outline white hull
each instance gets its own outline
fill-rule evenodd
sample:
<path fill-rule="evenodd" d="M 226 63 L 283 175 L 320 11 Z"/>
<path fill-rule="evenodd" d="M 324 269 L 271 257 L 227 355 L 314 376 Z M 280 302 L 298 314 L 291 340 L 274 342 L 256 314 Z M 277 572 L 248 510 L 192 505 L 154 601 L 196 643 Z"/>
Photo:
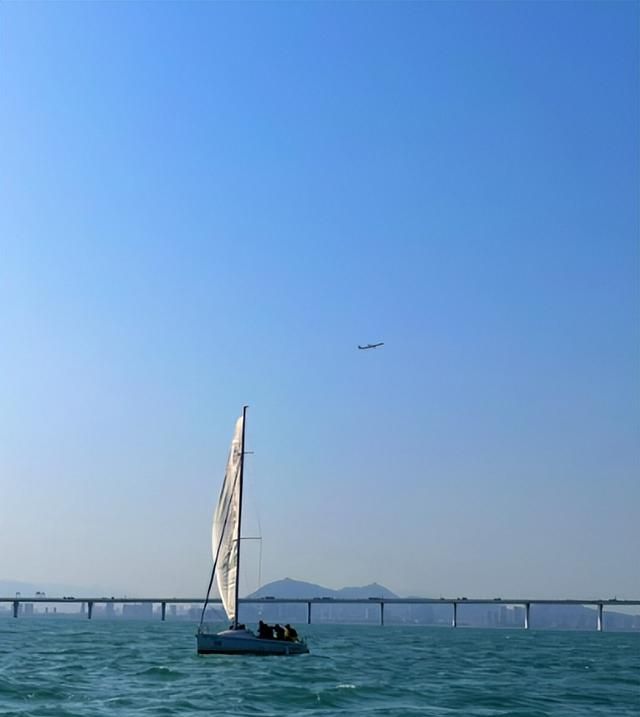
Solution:
<path fill-rule="evenodd" d="M 205 631 L 200 631 L 196 634 L 198 654 L 227 654 L 250 655 L 291 655 L 308 653 L 306 642 L 298 641 L 280 640 L 259 638 L 249 630 L 237 629 L 239 630 L 226 630 L 219 633 L 209 633 Z"/>

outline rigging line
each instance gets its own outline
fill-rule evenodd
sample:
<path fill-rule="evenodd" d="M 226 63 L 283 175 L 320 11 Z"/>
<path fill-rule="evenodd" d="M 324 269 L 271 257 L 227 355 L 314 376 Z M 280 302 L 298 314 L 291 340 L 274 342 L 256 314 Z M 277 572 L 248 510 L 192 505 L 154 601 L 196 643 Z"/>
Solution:
<path fill-rule="evenodd" d="M 248 462 L 245 466 L 245 477 L 249 478 L 245 482 L 245 486 L 253 484 L 255 490 L 248 493 L 251 497 L 252 508 L 254 509 L 257 526 L 258 537 L 252 539 L 260 540 L 259 551 L 258 569 L 257 582 L 257 590 L 262 586 L 261 575 L 262 553 L 262 535 L 260 513 L 260 504 L 256 497 L 255 485 L 253 482 L 253 469 L 252 462 Z M 247 451 L 244 453 L 254 454 L 254 451 Z"/>
<path fill-rule="evenodd" d="M 229 500 L 221 533 L 213 565 L 211 576 L 208 587 L 206 596 L 201 615 L 200 625 L 201 627 L 204 620 L 205 611 L 209 600 L 210 592 L 212 585 L 223 539 L 230 512 L 232 500 Z M 239 476 L 239 472 L 237 472 L 234 481 L 232 488 L 231 497 L 235 491 L 235 487 Z M 223 484 L 223 491 L 224 489 L 224 482 Z"/>
<path fill-rule="evenodd" d="M 262 559 L 262 551 L 263 547 L 262 534 L 260 514 L 259 505 L 256 505 L 256 515 L 258 527 L 258 533 L 260 537 L 259 548 L 258 576 L 258 590 L 262 587 L 261 573 Z"/>

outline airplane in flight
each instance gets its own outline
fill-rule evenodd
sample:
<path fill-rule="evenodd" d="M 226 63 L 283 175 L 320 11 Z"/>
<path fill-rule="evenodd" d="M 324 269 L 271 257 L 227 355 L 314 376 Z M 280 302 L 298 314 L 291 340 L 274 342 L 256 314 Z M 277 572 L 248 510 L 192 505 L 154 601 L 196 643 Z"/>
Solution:
<path fill-rule="evenodd" d="M 358 345 L 358 350 L 363 350 L 374 349 L 379 347 L 384 346 L 384 342 L 380 342 L 378 343 L 372 344 L 368 344 L 364 346 Z"/>

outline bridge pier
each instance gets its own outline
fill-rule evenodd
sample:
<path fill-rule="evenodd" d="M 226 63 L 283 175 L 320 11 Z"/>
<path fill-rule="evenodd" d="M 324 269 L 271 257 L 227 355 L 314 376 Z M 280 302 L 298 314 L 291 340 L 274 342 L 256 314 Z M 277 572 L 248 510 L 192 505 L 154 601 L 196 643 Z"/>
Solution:
<path fill-rule="evenodd" d="M 597 631 L 603 631 L 603 603 L 599 603 L 597 607 Z"/>
<path fill-rule="evenodd" d="M 530 626 L 530 603 L 526 603 L 525 605 L 524 622 L 524 630 L 528 630 Z"/>
<path fill-rule="evenodd" d="M 311 625 L 311 602 L 308 602 L 307 605 L 307 624 Z"/>
<path fill-rule="evenodd" d="M 455 628 L 457 627 L 457 610 L 458 604 L 455 602 L 452 603 L 453 608 L 452 621 L 452 627 Z"/>
<path fill-rule="evenodd" d="M 90 601 L 87 603 L 87 611 L 88 619 L 91 620 L 92 618 L 92 614 L 94 602 Z"/>
<path fill-rule="evenodd" d="M 162 602 L 161 605 L 161 620 L 164 621 L 165 621 L 166 617 L 166 602 Z"/>
<path fill-rule="evenodd" d="M 19 601 L 15 600 L 17 601 L 13 601 L 13 617 L 17 619 L 19 612 Z"/>
<path fill-rule="evenodd" d="M 385 608 L 384 602 L 380 601 L 380 622 L 381 626 L 384 626 L 384 606 Z"/>

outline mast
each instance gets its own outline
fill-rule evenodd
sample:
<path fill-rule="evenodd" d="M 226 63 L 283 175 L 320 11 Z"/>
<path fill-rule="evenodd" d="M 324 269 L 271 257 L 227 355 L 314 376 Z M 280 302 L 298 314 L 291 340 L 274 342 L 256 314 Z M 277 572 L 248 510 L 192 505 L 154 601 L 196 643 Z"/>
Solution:
<path fill-rule="evenodd" d="M 234 618 L 233 626 L 236 630 L 239 623 L 238 619 L 239 597 L 240 559 L 241 535 L 241 522 L 243 491 L 243 480 L 245 447 L 245 432 L 247 404 L 243 408 L 243 417 L 240 462 L 239 485 L 239 497 L 237 526 L 236 543 L 236 586 L 235 595 Z"/>

